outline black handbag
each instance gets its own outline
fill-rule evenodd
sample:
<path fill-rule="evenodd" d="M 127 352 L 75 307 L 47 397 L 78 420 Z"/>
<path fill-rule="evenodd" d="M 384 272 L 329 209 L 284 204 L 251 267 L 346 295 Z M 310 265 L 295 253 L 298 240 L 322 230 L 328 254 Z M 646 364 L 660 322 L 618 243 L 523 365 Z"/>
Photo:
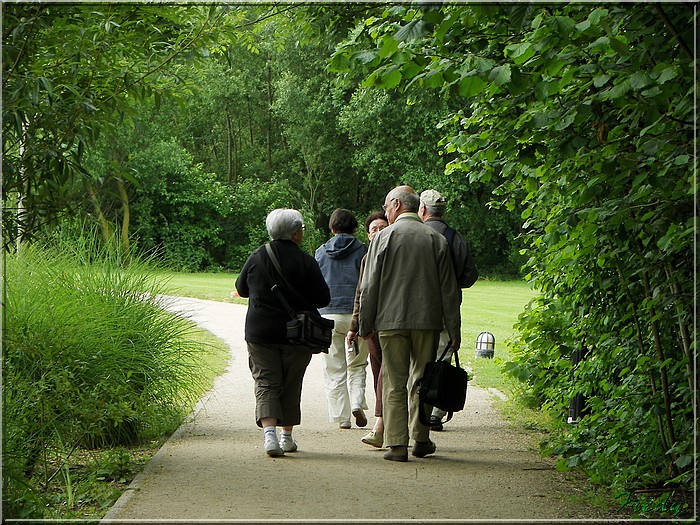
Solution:
<path fill-rule="evenodd" d="M 325 318 L 308 311 L 304 311 L 296 313 L 294 319 L 287 322 L 287 338 L 291 344 L 302 344 L 310 346 L 314 353 L 322 352 L 327 353 L 332 340 L 332 331 L 334 327 L 334 321 Z"/>
<path fill-rule="evenodd" d="M 309 311 L 295 312 L 283 296 L 278 286 L 274 284 L 271 289 L 278 298 L 289 315 L 291 320 L 286 323 L 286 335 L 290 344 L 294 344 L 308 346 L 313 353 L 327 353 L 332 341 L 332 335 L 335 321 L 320 316 L 317 312 Z M 274 267 L 290 289 L 294 290 L 282 273 L 281 268 L 272 248 L 268 242 L 265 247 Z"/>
<path fill-rule="evenodd" d="M 423 376 L 417 383 L 417 391 L 420 403 L 419 416 L 421 423 L 426 426 L 430 426 L 429 418 L 425 412 L 425 405 L 438 408 L 447 412 L 446 422 L 452 418 L 454 412 L 460 411 L 465 407 L 468 379 L 467 371 L 461 368 L 459 362 L 458 352 L 454 352 L 455 360 L 455 366 L 443 359 L 451 345 L 449 341 L 439 360 L 426 364 Z"/>

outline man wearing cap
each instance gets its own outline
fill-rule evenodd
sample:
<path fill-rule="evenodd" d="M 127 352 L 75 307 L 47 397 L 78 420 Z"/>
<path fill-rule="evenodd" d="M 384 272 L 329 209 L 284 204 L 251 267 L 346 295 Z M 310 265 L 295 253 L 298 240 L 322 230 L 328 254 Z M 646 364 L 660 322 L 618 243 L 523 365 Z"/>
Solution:
<path fill-rule="evenodd" d="M 449 245 L 455 274 L 460 288 L 467 288 L 473 285 L 479 274 L 471 256 L 468 246 L 462 235 L 448 225 L 443 218 L 446 207 L 446 202 L 443 196 L 437 191 L 433 189 L 429 189 L 422 192 L 420 196 L 419 216 L 424 223 L 445 237 Z M 432 430 L 439 431 L 444 429 L 442 419 L 447 412 L 434 407 L 430 420 Z M 449 332 L 445 329 L 441 331 L 438 349 L 440 355 L 445 348 L 450 339 Z M 445 355 L 444 360 L 450 361 L 454 352 L 451 347 Z M 462 298 L 460 293 L 460 303 Z"/>
<path fill-rule="evenodd" d="M 429 439 L 430 428 L 420 423 L 419 413 L 420 405 L 415 382 L 422 376 L 426 364 L 435 360 L 440 332 L 445 326 L 449 332 L 453 351 L 458 350 L 460 342 L 460 291 L 452 266 L 448 244 L 442 235 L 422 223 L 418 215 L 419 197 L 410 186 L 398 186 L 388 193 L 383 207 L 390 225 L 378 233 L 370 244 L 364 273 L 360 285 L 359 336 L 366 337 L 374 330 L 378 332 L 382 353 L 384 444 L 390 449 L 383 457 L 388 460 L 404 462 L 408 460 L 409 437 L 414 441 L 412 456 L 423 457 L 435 452 L 437 446 Z"/>

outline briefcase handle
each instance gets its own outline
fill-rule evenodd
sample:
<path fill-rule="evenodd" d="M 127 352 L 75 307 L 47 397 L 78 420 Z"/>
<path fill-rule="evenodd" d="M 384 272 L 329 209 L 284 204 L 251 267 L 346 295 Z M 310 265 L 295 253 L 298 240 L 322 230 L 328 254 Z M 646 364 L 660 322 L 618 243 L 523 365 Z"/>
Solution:
<path fill-rule="evenodd" d="M 452 340 L 448 341 L 446 346 L 441 355 L 438 361 L 442 361 L 447 353 L 451 346 Z M 461 368 L 461 366 L 459 362 L 459 358 L 458 351 L 456 351 L 453 353 L 455 360 L 455 366 L 459 368 Z"/>

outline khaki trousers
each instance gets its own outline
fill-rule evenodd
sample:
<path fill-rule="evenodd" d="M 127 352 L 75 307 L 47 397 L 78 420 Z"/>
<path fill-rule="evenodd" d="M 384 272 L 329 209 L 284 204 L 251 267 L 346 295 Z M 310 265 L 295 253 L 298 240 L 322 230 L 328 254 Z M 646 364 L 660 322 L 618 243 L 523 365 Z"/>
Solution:
<path fill-rule="evenodd" d="M 378 332 L 382 351 L 382 391 L 384 422 L 384 446 L 409 446 L 409 437 L 415 441 L 425 442 L 429 440 L 429 427 L 422 425 L 419 418 L 419 406 L 416 381 L 422 377 L 426 364 L 435 360 L 440 330 L 388 330 Z"/>

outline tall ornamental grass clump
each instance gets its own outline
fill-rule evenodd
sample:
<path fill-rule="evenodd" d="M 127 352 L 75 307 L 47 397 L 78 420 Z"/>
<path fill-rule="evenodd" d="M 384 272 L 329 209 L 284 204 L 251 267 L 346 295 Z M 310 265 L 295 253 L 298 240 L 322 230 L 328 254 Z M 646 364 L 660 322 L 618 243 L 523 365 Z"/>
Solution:
<path fill-rule="evenodd" d="M 152 277 L 145 263 L 122 257 L 116 250 L 97 250 L 88 243 L 67 245 L 59 242 L 60 246 L 26 247 L 18 254 L 5 255 L 5 282 L 3 320 L 3 494 L 5 515 L 36 515 L 37 506 L 29 501 L 38 494 L 29 487 L 46 488 L 76 449 L 128 445 L 171 432 L 176 428 L 196 400 L 195 395 L 203 376 L 196 366 L 201 349 L 191 336 L 192 325 L 185 320 L 166 313 L 158 304 L 159 283 Z"/>

